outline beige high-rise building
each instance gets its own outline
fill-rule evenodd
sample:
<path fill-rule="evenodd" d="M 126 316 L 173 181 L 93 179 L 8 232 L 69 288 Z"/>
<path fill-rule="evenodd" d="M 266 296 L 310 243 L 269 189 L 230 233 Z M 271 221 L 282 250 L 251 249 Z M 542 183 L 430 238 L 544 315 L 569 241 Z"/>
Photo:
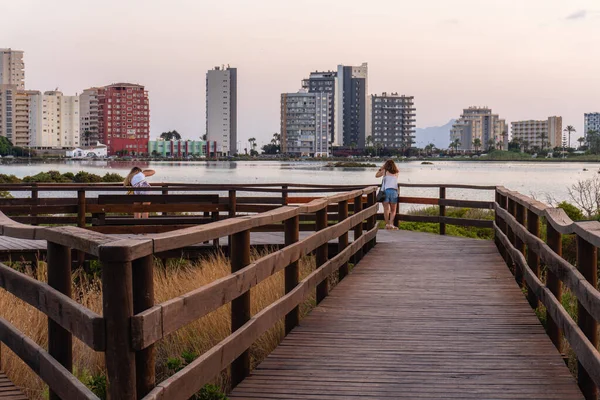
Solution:
<path fill-rule="evenodd" d="M 477 150 L 485 150 L 491 148 L 507 150 L 508 146 L 508 137 L 505 119 L 500 119 L 498 114 L 493 114 L 490 108 L 484 107 L 470 107 L 463 110 L 463 113 L 450 130 L 450 139 L 452 143 L 457 139 L 460 143 L 459 149 L 464 150 L 474 150 L 478 146 Z M 474 146 L 477 138 L 480 145 Z"/>
<path fill-rule="evenodd" d="M 60 91 L 49 91 L 42 94 L 38 92 L 30 96 L 29 109 L 30 143 L 31 147 L 42 149 L 53 148 L 68 148 L 75 147 L 80 145 L 80 139 L 79 96 L 64 96 Z"/>
<path fill-rule="evenodd" d="M 29 146 L 29 108 L 30 94 L 35 92 L 18 90 L 16 85 L 0 85 L 0 135 L 8 138 L 14 146 L 25 147 Z"/>
<path fill-rule="evenodd" d="M 23 60 L 23 51 L 1 48 L 0 51 L 0 85 L 16 85 L 18 90 L 25 90 L 25 68 Z"/>
<path fill-rule="evenodd" d="M 537 120 L 517 121 L 511 122 L 511 127 L 512 139 L 518 139 L 522 146 L 529 148 L 538 147 L 541 149 L 551 149 L 562 146 L 562 117 L 558 116 L 552 116 L 545 120 Z"/>

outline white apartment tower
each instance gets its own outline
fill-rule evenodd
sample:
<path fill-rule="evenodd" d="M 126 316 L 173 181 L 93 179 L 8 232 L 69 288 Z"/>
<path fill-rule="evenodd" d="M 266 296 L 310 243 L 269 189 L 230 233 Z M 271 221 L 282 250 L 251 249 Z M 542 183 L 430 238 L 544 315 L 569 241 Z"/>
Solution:
<path fill-rule="evenodd" d="M 282 93 L 281 98 L 281 137 L 282 153 L 298 156 L 325 157 L 329 155 L 330 126 L 331 121 L 330 110 L 330 94 L 325 92 L 315 93 L 308 93 L 305 89 L 295 93 Z"/>
<path fill-rule="evenodd" d="M 475 140 L 478 139 L 479 145 L 479 150 L 491 148 L 502 149 L 507 149 L 508 143 L 508 135 L 505 120 L 499 118 L 498 114 L 493 114 L 491 108 L 474 106 L 465 109 L 458 120 L 454 124 L 450 131 L 450 141 L 458 140 L 460 144 L 458 149 L 465 150 L 471 150 L 475 149 Z"/>
<path fill-rule="evenodd" d="M 38 92 L 30 96 L 29 111 L 30 145 L 32 147 L 43 149 L 48 148 L 72 148 L 80 145 L 80 119 L 79 115 L 80 109 L 79 100 L 79 96 L 64 96 L 60 91 L 49 91 L 42 94 Z"/>
<path fill-rule="evenodd" d="M 90 88 L 84 90 L 82 94 L 79 97 L 79 105 L 80 109 L 79 113 L 80 119 L 80 128 L 81 144 L 84 146 L 95 146 L 99 140 L 99 111 L 98 88 Z"/>
<path fill-rule="evenodd" d="M 237 69 L 223 66 L 208 71 L 206 75 L 206 129 L 207 141 L 216 143 L 217 154 L 226 155 L 232 155 L 237 154 Z"/>
<path fill-rule="evenodd" d="M 25 90 L 25 69 L 23 59 L 24 51 L 13 50 L 9 48 L 0 48 L 0 85 L 16 85 L 17 90 Z"/>

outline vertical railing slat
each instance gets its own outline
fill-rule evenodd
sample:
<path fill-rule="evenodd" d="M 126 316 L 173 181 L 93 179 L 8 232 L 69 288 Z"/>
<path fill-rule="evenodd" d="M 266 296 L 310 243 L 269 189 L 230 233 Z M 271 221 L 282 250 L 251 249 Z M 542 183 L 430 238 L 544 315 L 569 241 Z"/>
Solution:
<path fill-rule="evenodd" d="M 297 215 L 285 221 L 284 226 L 285 246 L 288 246 L 299 241 L 299 216 Z M 299 283 L 299 261 L 294 261 L 285 268 L 284 278 L 285 282 L 285 292 L 286 294 L 292 291 Z M 296 306 L 293 310 L 288 313 L 285 318 L 285 335 L 289 334 L 293 328 L 297 326 L 299 322 L 300 313 L 299 306 Z"/>
<path fill-rule="evenodd" d="M 250 231 L 246 230 L 232 235 L 231 250 L 231 272 L 234 273 L 246 267 L 250 262 Z M 247 291 L 231 302 L 231 331 L 234 332 L 250 320 L 251 316 L 250 301 L 250 291 Z M 239 357 L 235 359 L 231 365 L 231 377 L 232 387 L 237 386 L 243 379 L 249 375 L 250 369 L 250 353 L 247 348 Z"/>
<path fill-rule="evenodd" d="M 342 201 L 338 203 L 338 222 L 342 222 L 344 220 L 348 218 L 348 201 Z M 344 250 L 348 245 L 349 242 L 348 237 L 348 232 L 346 232 L 340 236 L 338 240 L 338 254 Z M 347 262 L 340 267 L 339 272 L 339 281 L 343 280 L 347 276 L 349 272 L 349 266 Z"/>
<path fill-rule="evenodd" d="M 547 315 L 547 328 L 548 334 L 558 351 L 562 354 L 563 348 L 563 335 L 562 331 L 555 321 L 551 317 L 550 315 Z M 554 228 L 550 223 L 547 223 L 547 245 L 560 257 L 562 257 L 562 235 L 557 231 Z M 562 283 L 556 275 L 549 268 L 547 271 L 546 285 L 560 303 L 562 299 Z"/>
<path fill-rule="evenodd" d="M 586 280 L 595 288 L 597 287 L 597 248 L 592 244 L 577 235 L 577 267 Z M 578 300 L 577 306 L 578 326 L 597 350 L 598 346 L 598 324 L 594 318 L 582 305 Z M 597 390 L 596 385 L 583 366 L 578 361 L 578 383 L 580 388 L 586 399 L 596 399 Z"/>
<path fill-rule="evenodd" d="M 48 285 L 71 298 L 71 288 L 72 284 L 71 271 L 71 248 L 48 241 L 47 246 L 47 262 Z M 65 367 L 68 371 L 72 371 L 72 334 L 48 317 L 48 348 L 49 354 Z M 50 390 L 49 396 L 50 400 L 58 400 L 61 398 L 57 394 Z"/>
<path fill-rule="evenodd" d="M 446 214 L 446 209 L 445 205 L 439 204 L 439 215 L 440 219 L 439 228 L 440 235 L 445 235 L 446 233 L 446 224 L 442 222 L 442 218 L 444 218 Z M 446 197 L 446 188 L 444 187 L 440 187 L 439 190 L 439 199 L 443 201 Z"/>
<path fill-rule="evenodd" d="M 133 308 L 134 314 L 140 313 L 154 306 L 154 257 L 152 254 L 136 260 L 132 261 L 132 274 L 134 278 L 132 282 L 133 298 Z M 155 344 L 137 352 L 135 356 L 136 370 L 136 385 L 138 398 L 141 398 L 150 392 L 155 387 L 156 381 L 155 373 L 156 357 Z"/>
<path fill-rule="evenodd" d="M 316 212 L 316 232 L 327 228 L 328 224 L 328 219 L 327 206 L 322 209 Z M 329 279 L 327 276 L 323 281 L 318 284 L 316 290 L 316 301 L 318 305 L 329 293 Z M 316 257 L 316 268 L 318 268 L 326 262 L 328 258 L 328 243 L 324 243 L 324 244 L 318 247 L 315 253 Z"/>

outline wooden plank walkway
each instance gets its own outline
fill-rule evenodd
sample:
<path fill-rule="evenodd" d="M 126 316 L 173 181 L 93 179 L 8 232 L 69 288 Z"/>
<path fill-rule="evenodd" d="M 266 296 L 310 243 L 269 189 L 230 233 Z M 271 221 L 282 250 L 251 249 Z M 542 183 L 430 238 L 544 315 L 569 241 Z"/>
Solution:
<path fill-rule="evenodd" d="M 7 400 L 27 400 L 27 397 L 11 382 L 3 372 L 0 372 L 0 399 Z"/>
<path fill-rule="evenodd" d="M 230 399 L 571 399 L 583 399 L 576 383 L 533 312 L 492 242 L 399 231 L 382 231 L 378 236 L 378 244 L 348 277 L 284 339 L 280 346 L 232 392 Z"/>

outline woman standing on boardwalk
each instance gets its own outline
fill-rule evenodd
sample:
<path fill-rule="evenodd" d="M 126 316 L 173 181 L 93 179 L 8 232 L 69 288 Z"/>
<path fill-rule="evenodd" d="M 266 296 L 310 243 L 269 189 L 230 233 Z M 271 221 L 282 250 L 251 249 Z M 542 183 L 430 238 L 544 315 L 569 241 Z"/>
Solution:
<path fill-rule="evenodd" d="M 378 171 L 375 176 L 378 178 L 383 177 L 381 191 L 385 193 L 385 197 L 383 201 L 385 228 L 395 230 L 399 229 L 395 225 L 395 219 L 398 201 L 398 177 L 399 171 L 393 160 L 389 159 L 384 164 Z"/>
<path fill-rule="evenodd" d="M 123 184 L 128 187 L 132 187 L 133 190 L 128 191 L 128 194 L 134 194 L 138 195 L 142 194 L 146 194 L 146 191 L 142 189 L 145 187 L 149 187 L 151 185 L 146 181 L 146 177 L 154 175 L 155 171 L 151 169 L 143 170 L 137 166 L 132 168 L 130 172 L 125 179 Z M 148 218 L 148 213 L 134 213 L 134 218 Z M 145 203 L 140 203 L 145 205 L 150 204 L 149 202 Z M 141 204 L 139 203 L 133 203 L 136 204 Z"/>

